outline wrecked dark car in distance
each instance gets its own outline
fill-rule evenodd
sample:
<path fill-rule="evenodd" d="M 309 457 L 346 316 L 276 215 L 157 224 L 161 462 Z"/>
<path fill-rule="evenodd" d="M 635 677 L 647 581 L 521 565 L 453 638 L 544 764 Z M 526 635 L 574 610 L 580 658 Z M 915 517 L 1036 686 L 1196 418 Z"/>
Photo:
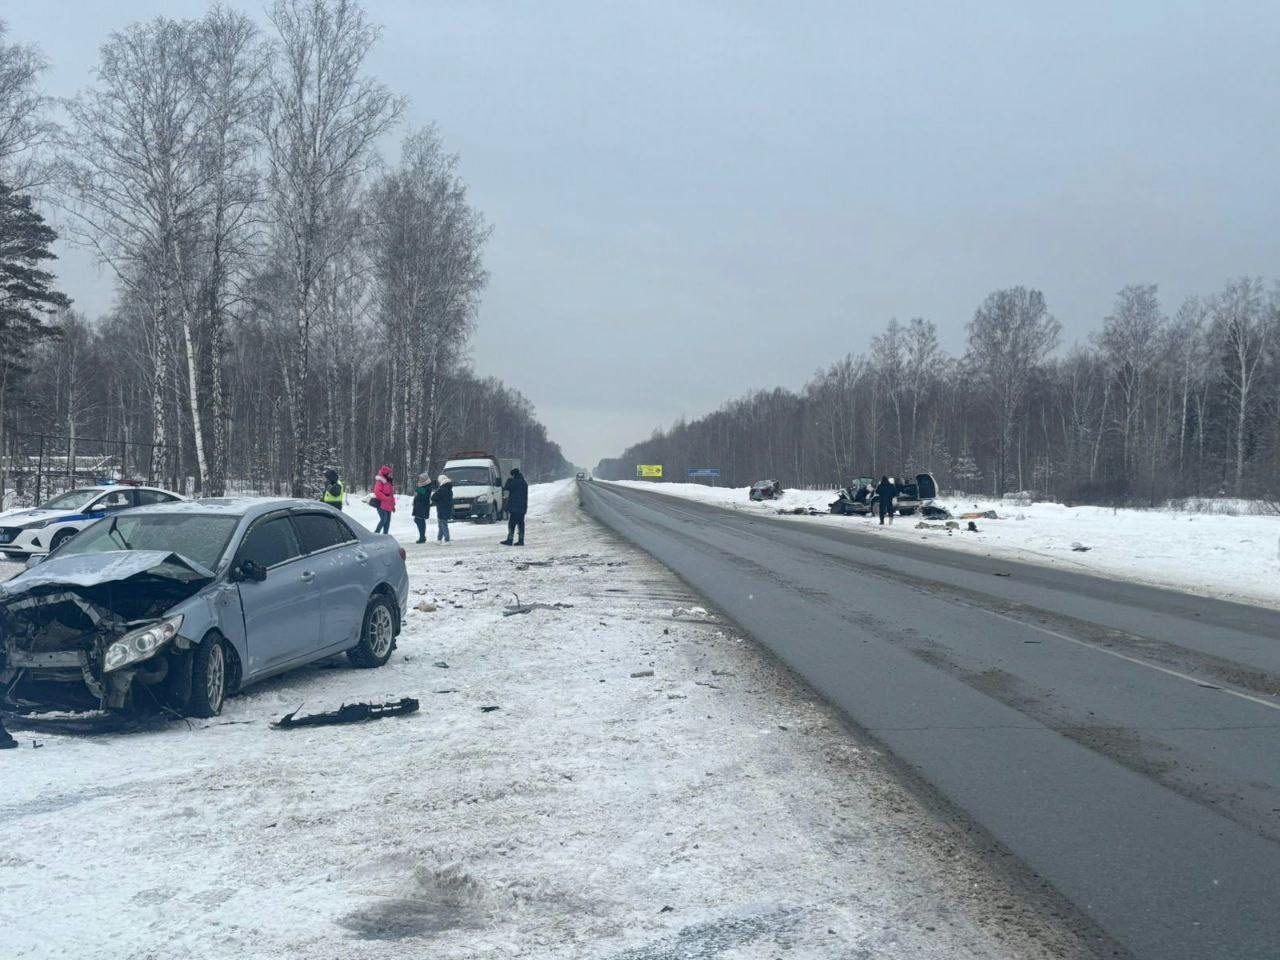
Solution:
<path fill-rule="evenodd" d="M 217 716 L 227 695 L 250 683 L 343 651 L 357 667 L 379 667 L 390 659 L 409 597 L 404 552 L 392 538 L 373 534 L 336 511 L 310 501 L 223 499 L 166 504 L 125 511 L 96 522 L 50 555 L 0 587 L 0 708 L 13 711 L 163 708 L 198 717 Z"/>
<path fill-rule="evenodd" d="M 784 491 L 778 480 L 761 480 L 753 484 L 749 490 L 749 500 L 754 501 L 760 501 L 776 499 L 782 496 Z"/>

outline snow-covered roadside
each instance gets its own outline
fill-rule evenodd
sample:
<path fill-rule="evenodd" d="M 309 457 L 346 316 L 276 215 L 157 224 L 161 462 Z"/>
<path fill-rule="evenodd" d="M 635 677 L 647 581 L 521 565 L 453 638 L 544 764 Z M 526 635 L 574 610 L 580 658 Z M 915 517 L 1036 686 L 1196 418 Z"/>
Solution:
<path fill-rule="evenodd" d="M 822 515 L 788 517 L 799 522 L 873 529 L 877 535 L 927 542 L 939 546 L 1091 573 L 1248 603 L 1280 608 L 1280 516 L 1242 516 L 1173 510 L 1141 510 L 1040 503 L 1021 505 L 988 500 L 943 498 L 937 501 L 958 516 L 963 512 L 996 510 L 999 520 L 976 519 L 977 533 L 918 527 L 921 517 L 896 517 L 892 525 L 881 528 L 875 519 L 829 515 L 828 510 L 836 491 L 786 491 L 779 501 L 751 503 L 744 488 L 717 488 L 697 484 L 621 481 L 621 485 L 692 499 L 736 510 L 769 514 L 796 508 L 817 509 Z"/>
<path fill-rule="evenodd" d="M 247 691 L 216 720 L 89 738 L 20 734 L 23 749 L 0 753 L 0 920 L 6 958 L 320 958 L 606 957 L 627 960 L 691 957 L 1039 958 L 1072 955 L 1075 940 L 1023 913 L 1015 896 L 888 776 L 883 758 L 854 744 L 839 719 L 695 602 L 672 575 L 579 512 L 571 483 L 532 487 L 528 549 L 501 548 L 494 527 L 459 525 L 454 546 L 408 545 L 415 599 L 438 609 L 411 613 L 392 662 L 379 671 L 312 667 Z M 423 700 L 417 715 L 351 727 L 275 732 L 266 722 L 298 706 L 407 695 Z M 568 608 L 502 616 L 514 593 L 523 601 L 573 604 Z"/>

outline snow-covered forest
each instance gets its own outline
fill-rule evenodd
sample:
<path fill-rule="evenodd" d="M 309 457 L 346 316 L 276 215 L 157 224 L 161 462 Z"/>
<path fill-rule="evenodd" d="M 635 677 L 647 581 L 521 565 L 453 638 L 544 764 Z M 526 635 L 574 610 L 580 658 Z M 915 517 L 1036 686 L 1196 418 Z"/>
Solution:
<path fill-rule="evenodd" d="M 311 493 L 325 467 L 336 466 L 359 485 L 385 462 L 403 476 L 437 466 L 457 447 L 483 447 L 521 458 L 532 480 L 565 476 L 571 469 L 523 395 L 471 368 L 467 351 L 487 277 L 482 254 L 491 228 L 469 201 L 458 163 L 433 127 L 405 130 L 406 101 L 366 72 L 365 62 L 381 31 L 357 4 L 348 0 L 279 0 L 268 7 L 265 29 L 246 13 L 216 4 L 201 19 L 139 21 L 103 39 L 92 85 L 70 100 L 55 102 L 41 87 L 47 65 L 38 49 L 0 28 L 0 197 L 4 202 L 0 305 L 0 444 L 7 467 L 35 456 L 39 433 L 63 438 L 44 441 L 43 456 L 120 451 L 123 470 L 216 495 L 228 490 Z M 116 304 L 103 316 L 85 315 L 58 285 L 53 231 L 92 250 L 116 280 Z"/>
<path fill-rule="evenodd" d="M 1226 494 L 1280 500 L 1280 287 L 1268 288 L 1261 279 L 1240 277 L 1168 309 L 1152 284 L 1125 287 L 1088 341 L 1062 350 L 1060 327 L 1039 291 L 1020 288 L 995 291 L 977 308 L 968 326 L 966 352 L 957 357 L 942 350 L 934 323 L 922 318 L 891 322 L 862 349 L 821 370 L 798 392 L 782 389 L 754 392 L 696 420 L 677 423 L 596 468 L 603 479 L 631 479 L 636 463 L 663 464 L 668 478 L 683 479 L 688 468 L 720 467 L 723 482 L 741 486 L 767 476 L 789 485 L 830 485 L 861 474 L 933 472 L 943 487 L 984 494 L 1027 490 L 1067 501 L 1152 503 L 1159 499 Z"/>

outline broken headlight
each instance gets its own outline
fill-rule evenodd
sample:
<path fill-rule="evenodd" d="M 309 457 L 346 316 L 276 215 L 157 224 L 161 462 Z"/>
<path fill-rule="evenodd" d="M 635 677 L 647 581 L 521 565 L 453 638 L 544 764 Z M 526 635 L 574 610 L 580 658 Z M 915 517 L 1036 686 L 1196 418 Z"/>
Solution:
<path fill-rule="evenodd" d="M 105 653 L 103 667 L 104 672 L 110 672 L 149 658 L 176 636 L 183 622 L 184 616 L 177 615 L 144 628 L 130 632 L 111 644 Z"/>

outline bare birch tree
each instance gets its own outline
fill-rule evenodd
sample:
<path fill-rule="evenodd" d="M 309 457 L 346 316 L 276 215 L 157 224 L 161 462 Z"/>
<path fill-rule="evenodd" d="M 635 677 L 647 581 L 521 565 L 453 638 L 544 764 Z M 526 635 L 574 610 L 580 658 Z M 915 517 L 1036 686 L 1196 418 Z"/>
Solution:
<path fill-rule="evenodd" d="M 36 47 L 7 40 L 8 29 L 4 21 L 0 19 L 0 178 L 14 193 L 28 193 L 46 184 L 49 168 L 43 149 L 51 143 L 56 133 L 56 126 L 50 118 L 51 99 L 39 88 L 40 76 L 48 66 Z"/>
<path fill-rule="evenodd" d="M 363 76 L 364 63 L 380 32 L 352 0 L 277 0 L 268 14 L 280 37 L 270 72 L 270 105 L 262 123 L 268 148 L 270 196 L 277 248 L 287 266 L 292 284 L 293 342 L 288 360 L 291 385 L 288 401 L 295 446 L 291 482 L 295 495 L 303 495 L 315 466 L 310 463 L 311 417 L 308 400 L 312 353 L 311 342 L 318 281 L 347 241 L 351 227 L 350 212 L 364 176 L 375 160 L 374 142 L 396 122 L 405 103 L 380 84 Z"/>
<path fill-rule="evenodd" d="M 1043 296 L 1039 291 L 1016 287 L 992 293 L 977 310 L 968 328 L 968 351 L 974 373 L 983 389 L 996 422 L 997 436 L 997 456 L 994 492 L 1004 493 L 1009 449 L 1012 443 L 1015 420 L 1022 409 L 1033 371 L 1056 346 L 1061 325 L 1048 313 Z"/>
<path fill-rule="evenodd" d="M 202 426 L 194 311 L 195 289 L 191 267 L 204 192 L 201 157 L 200 74 L 194 67 L 198 60 L 197 36 L 189 23 L 159 18 L 113 34 L 102 48 L 96 86 L 67 105 L 74 126 L 64 144 L 68 158 L 61 171 L 73 218 L 73 235 L 93 248 L 125 287 L 145 283 L 146 289 L 138 289 L 139 301 L 154 305 L 155 404 L 154 443 L 166 440 L 161 404 L 168 383 L 167 346 L 171 327 L 178 331 L 186 362 L 186 391 L 201 483 L 208 473 Z"/>
<path fill-rule="evenodd" d="M 1234 488 L 1237 496 L 1243 496 L 1247 430 L 1254 405 L 1258 402 L 1258 381 L 1263 368 L 1270 332 L 1270 319 L 1263 308 L 1265 303 L 1262 280 L 1244 277 L 1230 282 L 1213 300 L 1211 308 L 1215 333 L 1222 350 L 1223 372 L 1230 399 L 1235 409 L 1234 440 Z"/>

